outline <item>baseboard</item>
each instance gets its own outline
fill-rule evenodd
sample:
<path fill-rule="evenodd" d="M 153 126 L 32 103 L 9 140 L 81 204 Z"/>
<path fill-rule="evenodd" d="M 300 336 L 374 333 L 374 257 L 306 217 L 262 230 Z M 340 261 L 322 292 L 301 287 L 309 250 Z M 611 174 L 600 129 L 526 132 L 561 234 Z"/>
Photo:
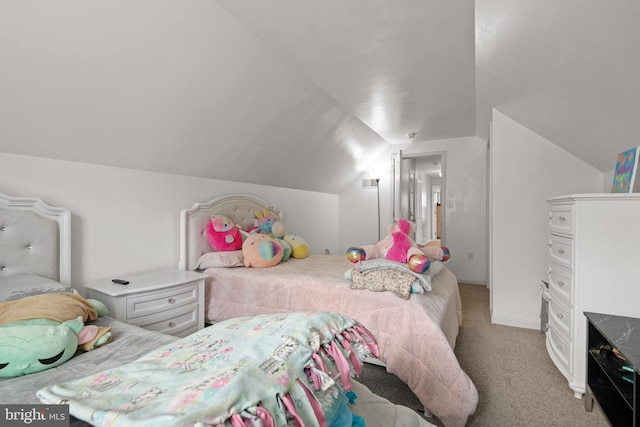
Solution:
<path fill-rule="evenodd" d="M 478 281 L 466 280 L 458 279 L 458 283 L 462 284 L 466 284 L 475 285 L 484 286 L 488 288 L 488 286 L 486 282 Z"/>
<path fill-rule="evenodd" d="M 504 318 L 492 316 L 491 319 L 491 323 L 494 324 L 515 327 L 523 328 L 528 329 L 540 330 L 540 320 L 538 319 L 535 321 L 523 319 L 508 318 Z"/>

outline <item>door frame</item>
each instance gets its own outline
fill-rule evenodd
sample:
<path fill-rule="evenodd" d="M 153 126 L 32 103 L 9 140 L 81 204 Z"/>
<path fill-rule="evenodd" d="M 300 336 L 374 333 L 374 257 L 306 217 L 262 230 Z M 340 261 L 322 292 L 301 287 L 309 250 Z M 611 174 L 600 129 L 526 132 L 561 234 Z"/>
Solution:
<path fill-rule="evenodd" d="M 397 220 L 396 214 L 399 212 L 400 201 L 399 203 L 400 188 L 397 188 L 402 181 L 398 179 L 400 176 L 402 159 L 413 158 L 430 157 L 440 155 L 442 172 L 441 183 L 441 200 L 445 201 L 447 199 L 446 194 L 446 151 L 441 150 L 433 151 L 422 151 L 414 153 L 407 153 L 402 150 L 391 153 L 391 169 L 390 173 L 391 183 L 390 196 L 391 194 L 390 216 L 393 222 Z M 442 227 L 441 245 L 446 247 L 446 203 L 441 203 Z"/>

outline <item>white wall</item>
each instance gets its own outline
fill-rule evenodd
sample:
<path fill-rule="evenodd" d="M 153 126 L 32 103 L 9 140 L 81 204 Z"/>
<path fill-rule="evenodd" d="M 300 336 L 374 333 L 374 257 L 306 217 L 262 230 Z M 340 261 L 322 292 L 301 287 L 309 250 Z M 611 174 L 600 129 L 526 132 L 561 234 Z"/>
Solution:
<path fill-rule="evenodd" d="M 361 177 L 351 183 L 339 196 L 339 248 L 337 253 L 344 254 L 349 247 L 376 243 L 378 239 L 378 190 L 362 189 Z M 389 223 L 389 216 L 385 214 L 389 208 L 389 179 L 380 178 L 379 186 L 379 192 L 381 219 L 381 236 L 384 236 Z"/>
<path fill-rule="evenodd" d="M 486 254 L 487 241 L 486 190 L 486 142 L 476 137 L 466 137 L 429 141 L 417 141 L 405 146 L 394 146 L 394 151 L 402 149 L 405 154 L 427 154 L 444 152 L 446 157 L 445 176 L 446 193 L 442 201 L 453 200 L 454 209 L 445 209 L 445 244 L 450 248 L 453 258 L 446 264 L 458 278 L 460 282 L 482 284 L 486 284 L 487 259 Z M 361 183 L 358 179 L 348 188 L 340 194 L 340 236 L 339 246 L 343 254 L 349 246 L 368 244 L 377 242 L 377 200 L 375 191 L 361 189 Z M 372 166 L 382 173 L 380 183 L 381 223 L 381 235 L 384 236 L 391 221 L 390 184 L 390 160 L 391 150 L 379 159 L 379 164 Z M 467 255 L 470 251 L 474 253 L 474 261 L 469 261 Z"/>
<path fill-rule="evenodd" d="M 492 117 L 492 134 L 490 150 L 490 186 L 491 218 L 490 222 L 491 244 L 491 286 L 492 323 L 536 329 L 540 327 L 541 281 L 547 277 L 548 208 L 545 200 L 550 197 L 564 194 L 602 192 L 603 174 L 599 171 L 494 109 Z"/>
<path fill-rule="evenodd" d="M 282 209 L 284 222 L 289 232 L 301 235 L 309 244 L 313 253 L 323 253 L 326 248 L 335 253 L 338 248 L 338 196 L 329 194 L 157 173 L 3 153 L 0 152 L 0 192 L 14 196 L 39 197 L 50 205 L 68 208 L 72 214 L 72 284 L 80 290 L 82 284 L 92 280 L 145 271 L 177 267 L 179 252 L 179 211 L 197 202 L 203 202 L 219 196 L 235 193 L 246 193 L 260 197 Z"/>

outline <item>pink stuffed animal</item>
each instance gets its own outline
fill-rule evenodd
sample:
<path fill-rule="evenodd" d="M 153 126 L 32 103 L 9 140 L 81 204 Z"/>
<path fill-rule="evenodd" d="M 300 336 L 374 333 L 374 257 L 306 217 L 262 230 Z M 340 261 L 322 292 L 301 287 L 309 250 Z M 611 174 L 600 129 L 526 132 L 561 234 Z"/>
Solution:
<path fill-rule="evenodd" d="M 264 234 L 259 233 L 252 234 L 247 237 L 242 245 L 242 250 L 245 266 L 259 268 L 271 267 L 280 263 L 284 257 L 285 251 L 280 239 L 274 238 Z"/>
<path fill-rule="evenodd" d="M 206 226 L 206 232 L 207 238 L 211 246 L 214 251 L 231 251 L 241 249 L 243 243 L 239 228 L 227 217 L 223 215 L 213 215 Z"/>
<path fill-rule="evenodd" d="M 436 260 L 444 262 L 448 261 L 450 258 L 450 250 L 445 246 L 440 246 L 438 241 L 429 242 L 423 245 L 417 245 L 420 249 L 428 258 L 430 262 Z"/>
<path fill-rule="evenodd" d="M 380 241 L 374 245 L 367 245 L 359 247 L 350 247 L 347 252 L 347 257 L 350 261 L 355 263 L 362 260 L 384 258 L 402 263 L 407 263 L 412 272 L 422 273 L 429 268 L 430 261 L 410 237 L 413 225 L 407 220 L 402 218 L 395 224 L 390 226 L 388 235 Z"/>

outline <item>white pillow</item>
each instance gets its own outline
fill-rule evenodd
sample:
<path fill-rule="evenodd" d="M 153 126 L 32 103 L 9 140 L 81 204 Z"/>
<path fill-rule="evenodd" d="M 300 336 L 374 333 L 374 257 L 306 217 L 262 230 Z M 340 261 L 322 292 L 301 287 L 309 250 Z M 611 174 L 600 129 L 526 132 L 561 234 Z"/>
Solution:
<path fill-rule="evenodd" d="M 233 251 L 220 251 L 208 252 L 202 255 L 199 259 L 196 266 L 196 270 L 204 270 L 208 268 L 225 267 L 239 267 L 244 266 L 244 259 L 242 250 L 237 250 Z"/>

